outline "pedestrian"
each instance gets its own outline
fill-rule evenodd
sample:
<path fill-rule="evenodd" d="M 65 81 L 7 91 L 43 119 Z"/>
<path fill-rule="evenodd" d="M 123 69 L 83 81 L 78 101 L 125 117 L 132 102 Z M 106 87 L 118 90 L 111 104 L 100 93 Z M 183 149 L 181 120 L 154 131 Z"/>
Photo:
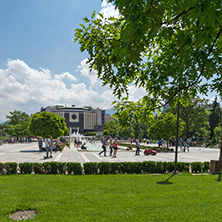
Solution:
<path fill-rule="evenodd" d="M 118 147 L 117 138 L 114 139 L 113 147 L 114 149 L 113 158 L 114 158 L 118 157 L 116 156 Z"/>
<path fill-rule="evenodd" d="M 109 144 L 110 152 L 110 156 L 112 156 L 113 148 L 113 141 L 112 136 L 109 140 Z"/>
<path fill-rule="evenodd" d="M 53 137 L 51 135 L 50 140 L 51 140 L 50 151 L 50 158 L 52 158 L 53 144 Z"/>
<path fill-rule="evenodd" d="M 60 137 L 58 137 L 56 141 L 56 147 L 55 152 L 60 151 Z"/>
<path fill-rule="evenodd" d="M 107 143 L 106 136 L 105 136 L 102 142 L 102 146 L 103 150 L 99 153 L 100 156 L 103 152 L 105 157 L 106 155 L 106 151 Z"/>
<path fill-rule="evenodd" d="M 45 139 L 45 145 L 46 153 L 46 157 L 44 157 L 48 159 L 49 157 L 49 152 L 51 144 L 51 140 L 49 135 L 48 138 Z"/>
<path fill-rule="evenodd" d="M 184 151 L 183 150 L 182 145 L 183 147 L 183 139 L 181 137 L 179 141 L 180 145 L 180 152 Z"/>
<path fill-rule="evenodd" d="M 139 154 L 140 152 L 140 140 L 139 136 L 136 140 L 136 151 L 135 155 L 141 155 Z"/>
<path fill-rule="evenodd" d="M 39 153 L 42 153 L 42 143 L 43 145 L 42 137 L 39 137 L 38 139 Z"/>
<path fill-rule="evenodd" d="M 163 141 L 162 140 L 161 138 L 158 142 L 158 151 L 160 151 L 160 147 L 161 147 Z"/>

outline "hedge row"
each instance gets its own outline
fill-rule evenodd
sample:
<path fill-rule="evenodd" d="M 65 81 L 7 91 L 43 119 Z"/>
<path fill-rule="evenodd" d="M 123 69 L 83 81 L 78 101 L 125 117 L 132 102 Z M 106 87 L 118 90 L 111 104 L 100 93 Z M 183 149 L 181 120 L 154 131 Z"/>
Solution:
<path fill-rule="evenodd" d="M 114 163 L 106 162 L 100 162 L 98 163 L 94 162 L 90 162 L 84 163 L 82 168 L 81 163 L 76 163 L 70 162 L 66 163 L 62 162 L 55 162 L 33 163 L 27 162 L 18 164 L 14 162 L 4 163 L 0 163 L 0 175 L 21 174 L 67 174 L 71 175 L 92 174 L 130 174 L 137 173 L 135 174 L 147 173 L 151 174 L 156 173 L 166 173 L 173 172 L 174 168 L 174 162 L 163 162 L 146 161 L 142 162 L 112 162 Z M 179 172 L 199 172 L 199 173 L 208 171 L 210 167 L 210 163 L 208 162 L 200 163 L 202 162 L 194 162 L 190 163 L 184 162 L 178 162 L 178 166 L 177 168 Z"/>
<path fill-rule="evenodd" d="M 33 163 L 27 162 L 18 164 L 14 162 L 10 162 L 6 163 L 0 163 L 0 174 L 4 175 L 17 174 L 68 174 L 81 175 L 83 171 L 83 169 L 80 163 L 76 163 L 70 162 L 71 163 L 55 162 Z"/>

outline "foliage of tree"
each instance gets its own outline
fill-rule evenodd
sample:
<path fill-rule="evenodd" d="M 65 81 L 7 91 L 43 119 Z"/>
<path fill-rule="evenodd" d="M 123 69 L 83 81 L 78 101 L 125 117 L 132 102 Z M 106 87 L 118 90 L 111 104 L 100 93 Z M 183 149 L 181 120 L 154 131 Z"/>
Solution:
<path fill-rule="evenodd" d="M 19 138 L 17 137 L 22 137 L 30 135 L 29 129 L 28 128 L 30 120 L 30 118 L 28 114 L 24 112 L 16 110 L 12 111 L 14 112 L 10 112 L 10 115 L 6 115 L 6 119 L 7 119 L 6 123 L 4 125 L 5 130 L 4 130 L 7 135 L 13 136 Z"/>
<path fill-rule="evenodd" d="M 94 132 L 86 132 L 86 134 L 84 135 L 89 136 L 96 136 L 96 133 Z"/>
<path fill-rule="evenodd" d="M 126 126 L 120 129 L 119 134 L 120 137 L 125 138 L 134 138 L 134 136 L 135 136 L 133 127 L 131 125 L 127 125 L 129 126 Z"/>
<path fill-rule="evenodd" d="M 173 137 L 175 138 L 176 136 L 177 120 L 177 116 L 172 114 L 173 113 L 168 113 L 164 112 L 156 118 L 151 121 L 148 131 L 148 136 L 152 138 L 160 139 L 163 138 L 167 139 L 167 149 L 168 147 L 168 140 Z M 180 136 L 182 132 L 185 124 L 182 120 L 183 119 L 179 119 L 179 134 Z"/>
<path fill-rule="evenodd" d="M 49 135 L 55 138 L 62 136 L 67 136 L 69 133 L 69 129 L 66 127 L 65 118 L 62 118 L 57 115 L 58 114 L 46 112 L 45 111 L 41 113 L 37 113 L 32 116 L 31 119 L 29 127 L 31 133 L 36 136 L 40 136 L 44 138 L 45 138 Z"/>
<path fill-rule="evenodd" d="M 222 69 L 222 58 L 221 54 L 222 48 L 222 18 L 221 14 L 222 8 L 221 1 L 215 0 L 208 1 L 192 0 L 181 1 L 173 0 L 166 0 L 162 1 L 156 0 L 151 1 L 139 0 L 130 1 L 126 0 L 110 0 L 119 10 L 120 14 L 119 18 L 110 17 L 106 18 L 100 13 L 98 17 L 93 12 L 91 19 L 84 18 L 85 24 L 80 24 L 80 28 L 75 30 L 75 41 L 79 42 L 81 52 L 86 51 L 89 53 L 88 60 L 91 68 L 96 70 L 100 79 L 103 80 L 104 85 L 108 85 L 112 88 L 114 93 L 119 99 L 123 98 L 116 106 L 120 110 L 118 114 L 127 122 L 132 116 L 132 109 L 142 117 L 149 118 L 150 111 L 157 107 L 164 106 L 165 101 L 171 104 L 179 101 L 186 106 L 188 97 L 197 95 L 197 93 L 206 93 L 210 90 L 221 91 L 222 85 L 221 77 Z M 144 88 L 147 94 L 137 102 L 133 103 L 128 100 L 128 86 L 135 83 L 135 86 Z"/>
<path fill-rule="evenodd" d="M 214 133 L 216 141 L 218 144 L 220 142 L 221 128 L 222 127 L 218 126 L 214 128 Z"/>
<path fill-rule="evenodd" d="M 211 140 L 214 136 L 214 130 L 218 125 L 220 121 L 220 105 L 217 101 L 217 97 L 216 95 L 214 102 L 213 101 L 212 106 L 210 110 L 209 121 L 210 134 L 210 138 Z"/>
<path fill-rule="evenodd" d="M 127 125 L 120 125 L 122 124 L 118 121 L 116 120 L 112 120 L 107 122 L 103 125 L 103 135 L 106 136 L 110 136 L 114 137 L 117 136 L 124 138 L 137 138 L 138 136 L 141 138 L 147 137 L 147 132 L 148 126 L 142 122 L 138 122 L 130 123 Z"/>
<path fill-rule="evenodd" d="M 103 126 L 103 135 L 106 136 L 116 137 L 119 133 L 121 127 L 119 123 L 115 120 L 110 120 L 112 121 L 105 122 Z"/>
<path fill-rule="evenodd" d="M 195 136 L 208 137 L 210 132 L 209 131 L 209 107 L 206 99 L 202 99 L 198 97 L 193 98 L 195 99 L 189 99 L 189 104 L 190 105 L 186 106 L 181 105 L 180 112 L 180 117 L 185 123 L 184 129 L 182 133 L 182 136 L 186 138 Z M 169 112 L 175 114 L 176 116 L 177 110 L 178 109 L 174 106 L 169 106 L 165 111 L 165 112 Z"/>

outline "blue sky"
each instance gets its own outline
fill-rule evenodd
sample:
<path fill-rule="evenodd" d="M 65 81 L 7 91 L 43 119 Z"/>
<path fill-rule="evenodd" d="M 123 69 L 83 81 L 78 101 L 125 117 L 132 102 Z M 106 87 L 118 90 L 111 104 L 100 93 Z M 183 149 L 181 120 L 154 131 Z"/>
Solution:
<path fill-rule="evenodd" d="M 78 27 L 78 24 L 82 23 L 82 18 L 91 14 L 95 9 L 98 13 L 101 9 L 101 0 L 83 0 L 79 1 L 75 0 L 40 0 L 36 1 L 32 0 L 0 0 L 0 27 L 1 31 L 0 40 L 0 46 L 1 50 L 0 59 L 0 65 L 3 69 L 8 58 L 15 59 L 19 59 L 26 62 L 30 67 L 35 68 L 43 67 L 48 69 L 55 73 L 61 73 L 66 71 L 73 73 L 81 60 L 84 58 L 84 54 L 78 53 L 79 49 L 78 44 L 73 44 L 73 35 L 74 29 Z"/>
<path fill-rule="evenodd" d="M 119 14 L 114 7 L 105 0 L 36 0 L 0 0 L 0 28 L 1 32 L 0 39 L 0 105 L 1 109 L 0 116 L 0 122 L 5 121 L 5 116 L 15 109 L 31 114 L 39 111 L 41 106 L 45 107 L 49 105 L 65 105 L 88 106 L 99 107 L 103 109 L 110 109 L 112 101 L 116 99 L 112 94 L 112 90 L 107 87 L 102 87 L 102 83 L 97 77 L 95 72 L 90 72 L 86 62 L 87 54 L 78 52 L 80 47 L 77 43 L 73 43 L 75 29 L 79 28 L 79 24 L 83 22 L 83 17 L 90 17 L 93 11 L 100 12 L 107 16 Z"/>
<path fill-rule="evenodd" d="M 65 105 L 88 106 L 99 107 L 103 109 L 110 109 L 112 101 L 116 100 L 112 93 L 112 90 L 107 87 L 102 87 L 102 82 L 98 79 L 95 71 L 90 73 L 88 65 L 86 63 L 87 54 L 78 52 L 80 47 L 77 43 L 73 43 L 74 35 L 74 31 L 83 21 L 83 17 L 90 17 L 94 9 L 97 13 L 102 12 L 105 17 L 112 16 L 118 16 L 118 12 L 112 5 L 107 3 L 107 0 L 6 0 L 0 0 L 0 68 L 0 122 L 5 121 L 5 116 L 15 109 L 31 114 L 39 111 L 41 106 L 45 107 L 49 105 Z M 130 86 L 131 100 L 136 100 L 145 94 L 144 89 Z"/>

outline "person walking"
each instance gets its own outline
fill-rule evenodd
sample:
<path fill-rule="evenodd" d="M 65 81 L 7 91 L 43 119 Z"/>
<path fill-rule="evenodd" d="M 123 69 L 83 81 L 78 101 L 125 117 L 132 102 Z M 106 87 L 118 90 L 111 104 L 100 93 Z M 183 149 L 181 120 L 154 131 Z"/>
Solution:
<path fill-rule="evenodd" d="M 109 144 L 110 152 L 110 156 L 112 156 L 113 148 L 113 141 L 112 136 L 109 140 Z"/>
<path fill-rule="evenodd" d="M 140 138 L 138 137 L 135 142 L 136 142 L 136 151 L 135 155 L 141 155 L 139 154 L 140 152 Z"/>
<path fill-rule="evenodd" d="M 50 138 L 52 137 L 48 136 L 49 137 L 45 139 L 45 145 L 46 153 L 46 157 L 44 158 L 48 159 L 49 158 L 49 154 L 51 143 L 52 143 Z"/>
<path fill-rule="evenodd" d="M 53 137 L 51 135 L 50 140 L 51 140 L 50 151 L 50 158 L 52 158 L 53 144 Z"/>
<path fill-rule="evenodd" d="M 42 137 L 39 137 L 38 139 L 39 153 L 42 153 L 42 146 L 43 144 Z"/>
<path fill-rule="evenodd" d="M 114 139 L 113 147 L 114 149 L 113 158 L 114 158 L 118 157 L 116 156 L 118 147 L 117 138 Z"/>
<path fill-rule="evenodd" d="M 102 142 L 102 146 L 103 150 L 99 153 L 100 156 L 103 152 L 105 157 L 106 155 L 106 151 L 107 143 L 106 136 L 105 136 Z"/>
<path fill-rule="evenodd" d="M 183 147 L 182 149 L 183 145 L 183 139 L 181 137 L 179 140 L 180 148 L 180 152 L 183 152 Z"/>

